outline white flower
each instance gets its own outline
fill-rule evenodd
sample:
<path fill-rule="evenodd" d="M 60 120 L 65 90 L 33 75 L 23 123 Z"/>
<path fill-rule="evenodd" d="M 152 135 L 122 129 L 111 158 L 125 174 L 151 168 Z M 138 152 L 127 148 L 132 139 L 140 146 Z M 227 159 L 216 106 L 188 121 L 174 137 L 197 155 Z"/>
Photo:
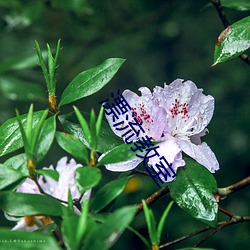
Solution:
<path fill-rule="evenodd" d="M 158 153 L 163 156 L 176 172 L 177 168 L 185 165 L 185 161 L 182 158 L 182 151 L 204 166 L 212 173 L 219 169 L 219 164 L 214 154 L 210 148 L 205 142 L 201 142 L 201 136 L 205 135 L 207 126 L 211 119 L 214 111 L 214 98 L 209 95 L 207 96 L 202 93 L 203 89 L 197 89 L 196 85 L 191 81 L 185 81 L 181 79 L 177 79 L 169 85 L 162 87 L 155 86 L 152 94 L 147 87 L 140 88 L 142 95 L 140 96 L 131 91 L 127 90 L 123 91 L 123 96 L 129 104 L 132 110 L 125 114 L 119 116 L 119 119 L 114 122 L 111 116 L 105 115 L 114 133 L 120 137 L 124 134 L 124 130 L 117 130 L 117 123 L 124 121 L 123 127 L 127 126 L 129 121 L 133 121 L 133 112 L 138 121 L 142 121 L 142 127 L 145 133 L 141 133 L 130 138 L 134 142 L 146 135 L 156 141 L 162 141 L 159 145 Z M 106 168 L 112 171 L 127 171 L 136 167 L 139 163 L 143 161 L 140 157 L 132 160 L 115 164 L 107 164 Z M 159 161 L 158 157 L 156 156 L 149 159 L 148 165 L 157 171 L 155 166 Z M 174 177 L 164 181 L 172 181 Z M 124 141 L 127 138 L 123 137 Z"/>
<path fill-rule="evenodd" d="M 59 160 L 55 169 L 52 165 L 48 168 L 43 169 L 48 169 L 55 170 L 59 173 L 59 177 L 58 181 L 46 176 L 40 176 L 38 179 L 38 183 L 45 193 L 63 201 L 68 201 L 68 190 L 70 190 L 73 199 L 79 199 L 80 195 L 79 191 L 78 191 L 74 177 L 76 169 L 82 165 L 76 164 L 75 160 L 71 159 L 67 164 L 67 157 L 64 157 Z M 20 229 L 29 231 L 33 231 L 39 228 L 33 221 L 35 220 L 37 224 L 45 225 L 52 222 L 48 217 L 40 216 L 25 216 L 19 220 L 16 226 L 11 230 L 20 230 Z M 18 192 L 24 193 L 41 194 L 35 182 L 28 178 L 15 190 Z M 90 195 L 91 190 L 87 190 L 84 194 L 80 202 L 82 202 L 87 199 Z M 78 212 L 76 209 L 75 211 L 77 214 Z"/>

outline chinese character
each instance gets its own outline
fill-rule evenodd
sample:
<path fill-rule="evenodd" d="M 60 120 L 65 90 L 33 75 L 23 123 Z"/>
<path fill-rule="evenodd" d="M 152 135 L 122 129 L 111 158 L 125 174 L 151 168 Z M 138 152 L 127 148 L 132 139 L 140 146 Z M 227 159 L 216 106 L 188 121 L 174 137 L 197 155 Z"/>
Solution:
<path fill-rule="evenodd" d="M 116 123 L 113 126 L 118 128 L 115 129 L 119 131 L 125 130 L 125 134 L 124 132 L 122 135 L 123 138 L 125 135 L 125 142 L 126 144 L 130 144 L 134 141 L 129 141 L 129 139 L 135 136 L 138 137 L 140 133 L 140 131 L 145 132 L 141 125 L 142 125 L 142 121 L 140 122 L 139 123 L 137 119 L 134 115 L 134 112 L 132 112 L 132 117 L 134 118 L 133 122 L 127 122 L 128 125 L 124 126 L 125 122 L 123 121 Z M 135 126 L 137 126 L 140 128 L 136 130 L 135 127 Z M 126 120 L 128 120 L 128 115 L 126 115 Z M 120 125 L 122 126 L 118 127 L 116 126 Z M 133 132 L 134 130 L 134 134 Z"/>
<path fill-rule="evenodd" d="M 156 149 L 160 147 L 158 146 L 153 147 L 145 150 L 148 152 L 143 156 L 136 154 L 137 157 L 145 159 L 143 161 L 143 166 L 145 166 L 145 162 L 147 158 L 148 159 L 151 158 L 155 156 L 159 156 L 159 154 Z M 151 151 L 154 151 L 154 154 L 149 155 Z"/>
<path fill-rule="evenodd" d="M 127 101 L 125 99 L 121 93 L 120 95 L 120 91 L 118 88 L 117 94 L 117 98 L 116 96 L 115 98 L 113 93 L 111 93 L 111 97 L 112 97 L 114 102 L 111 103 L 111 105 L 108 103 L 109 99 L 104 100 L 98 103 L 100 104 L 105 103 L 105 105 L 103 105 L 106 114 L 109 115 L 113 114 L 113 121 L 114 123 L 117 118 L 118 120 L 118 116 L 122 114 L 122 115 L 126 113 L 129 110 L 131 110 L 131 108 Z"/>
<path fill-rule="evenodd" d="M 154 146 L 153 142 L 151 141 L 152 139 L 152 137 L 148 137 L 147 135 L 144 137 L 142 137 L 142 140 L 137 140 L 139 141 L 135 142 L 134 143 L 135 148 L 131 147 L 131 150 L 134 152 L 138 150 L 140 150 L 142 152 L 144 151 L 141 149 L 146 149 L 146 147 L 149 148 L 150 146 Z"/>
<path fill-rule="evenodd" d="M 145 167 L 150 176 L 152 177 L 158 187 L 161 188 L 156 179 L 160 180 L 161 183 L 166 182 L 169 176 L 170 178 L 174 178 L 176 177 L 176 173 L 174 171 L 172 167 L 172 162 L 170 165 L 168 162 L 163 155 L 160 159 L 161 160 L 163 160 L 163 162 L 161 161 L 160 162 L 159 164 L 156 163 L 155 167 L 149 167 L 153 170 L 154 174 L 152 174 L 150 170 L 146 167 Z M 169 170 L 171 170 L 171 171 L 173 175 L 170 174 Z M 164 165 L 164 162 L 167 166 L 167 169 Z M 165 177 L 164 178 L 164 179 L 161 178 Z M 155 170 L 157 169 L 158 171 Z"/>

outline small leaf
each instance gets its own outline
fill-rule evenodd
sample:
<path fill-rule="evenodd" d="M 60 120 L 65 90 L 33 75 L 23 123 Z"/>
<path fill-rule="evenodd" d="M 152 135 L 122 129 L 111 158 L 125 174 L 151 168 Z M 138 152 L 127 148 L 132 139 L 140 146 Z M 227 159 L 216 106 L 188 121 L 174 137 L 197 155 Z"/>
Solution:
<path fill-rule="evenodd" d="M 79 191 L 82 194 L 89 189 L 95 187 L 100 181 L 102 177 L 100 169 L 93 167 L 80 167 L 82 168 L 77 168 L 75 176 L 76 183 Z"/>
<path fill-rule="evenodd" d="M 101 158 L 100 162 L 96 165 L 99 166 L 114 163 L 126 161 L 137 158 L 136 154 L 138 153 L 131 150 L 131 145 L 129 144 L 123 144 L 114 148 Z"/>
<path fill-rule="evenodd" d="M 84 134 L 84 138 L 85 137 L 89 147 L 91 147 L 91 135 L 90 130 L 88 124 L 86 120 L 79 110 L 78 109 L 77 107 L 73 106 L 74 109 L 78 120 L 81 126 L 83 134 Z"/>
<path fill-rule="evenodd" d="M 103 121 L 102 124 L 100 132 L 99 139 L 97 145 L 97 152 L 103 153 L 108 151 L 117 146 L 123 144 L 123 142 L 119 137 L 114 134 L 107 122 Z M 81 128 L 78 123 L 76 117 L 75 119 L 74 113 L 71 113 L 71 114 L 59 116 L 59 119 L 63 126 L 69 133 L 73 135 L 81 141 L 85 146 L 89 148 L 89 145 L 85 136 L 83 133 Z M 88 113 L 84 113 L 84 116 L 88 119 L 90 118 Z"/>
<path fill-rule="evenodd" d="M 70 154 L 81 163 L 84 164 L 88 164 L 89 160 L 88 159 L 88 153 L 86 148 L 84 144 L 81 142 L 75 137 L 69 134 L 62 132 L 56 132 L 56 139 L 61 148 L 63 149 Z"/>
<path fill-rule="evenodd" d="M 18 122 L 16 117 L 8 120 L 0 126 L 0 156 L 2 156 L 6 154 L 14 151 L 22 147 L 23 143 L 20 131 Z M 33 127 L 37 124 L 43 113 L 43 111 L 37 111 L 39 112 L 34 112 L 33 119 Z M 22 124 L 25 124 L 27 118 L 27 114 L 19 116 L 21 117 Z"/>
<path fill-rule="evenodd" d="M 24 102 L 31 101 L 38 101 L 42 102 L 46 100 L 43 89 L 40 85 L 33 83 L 14 78 L 14 77 L 1 76 L 0 79 L 0 93 L 10 100 L 21 101 L 26 101 Z"/>
<path fill-rule="evenodd" d="M 108 205 L 109 204 L 122 193 L 128 181 L 132 176 L 130 176 L 126 177 L 120 178 L 110 182 L 105 185 L 100 189 L 98 191 L 94 197 L 92 201 L 91 206 L 94 212 L 98 212 Z"/>
<path fill-rule="evenodd" d="M 145 216 L 148 229 L 148 231 L 152 245 L 155 244 L 157 244 L 157 240 L 156 227 L 156 223 L 154 215 L 151 209 L 149 209 L 145 201 L 143 199 L 142 201 L 144 214 Z"/>
<path fill-rule="evenodd" d="M 102 120 L 104 111 L 104 109 L 105 108 L 101 107 L 97 120 L 96 125 L 96 135 L 97 141 L 98 141 L 101 129 L 102 124 Z"/>
<path fill-rule="evenodd" d="M 190 159 L 185 159 L 186 163 L 186 166 L 178 169 L 177 176 L 175 180 L 169 183 L 170 195 L 178 205 L 181 208 L 195 218 L 212 227 L 216 227 L 217 223 L 218 205 L 214 197 L 213 198 L 213 193 L 217 193 L 218 190 L 216 181 L 211 173 L 204 167 L 198 163 Z"/>
<path fill-rule="evenodd" d="M 36 194 L 17 193 L 9 192 L 1 192 L 0 195 L 0 208 L 7 213 L 12 216 L 38 215 L 41 214 L 55 216 L 62 216 L 63 214 L 63 210 L 67 208 L 66 207 L 56 200 L 48 196 Z"/>
<path fill-rule="evenodd" d="M 214 52 L 214 62 L 213 66 L 219 63 L 225 62 L 241 54 L 245 51 L 250 47 L 250 16 L 249 16 L 227 27 L 220 35 L 217 40 Z"/>
<path fill-rule="evenodd" d="M 160 242 L 161 236 L 164 224 L 167 217 L 172 206 L 174 202 L 172 201 L 171 201 L 166 208 L 162 216 L 158 225 L 157 232 L 157 243 L 159 246 Z"/>
<path fill-rule="evenodd" d="M 62 106 L 93 94 L 95 93 L 105 86 L 114 76 L 125 60 L 120 58 L 112 58 L 108 59 L 98 66 L 82 72 L 75 77 L 69 84 L 63 92 L 59 106 Z"/>
<path fill-rule="evenodd" d="M 105 250 L 110 248 L 117 240 L 123 232 L 128 225 L 130 224 L 134 217 L 137 207 L 135 206 L 127 206 L 116 210 L 116 211 L 109 215 L 107 219 L 103 222 L 105 223 L 95 227 L 91 227 L 93 228 L 90 232 L 86 240 L 86 244 L 85 244 L 83 249 L 85 250 L 94 249 L 98 249 Z"/>
<path fill-rule="evenodd" d="M 49 169 L 40 169 L 36 170 L 36 172 L 37 174 L 49 177 L 54 180 L 57 181 L 58 181 L 59 177 L 59 173 L 55 170 Z"/>
<path fill-rule="evenodd" d="M 221 0 L 221 3 L 223 7 L 225 7 L 233 9 L 240 11 L 245 11 L 250 10 L 250 1 L 248 0 L 236 0 L 238 1 L 232 0 Z"/>
<path fill-rule="evenodd" d="M 20 181 L 26 177 L 26 176 L 19 171 L 16 170 L 9 167 L 5 165 L 0 164 L 0 190 L 1 190 L 10 185 L 20 180 Z"/>
<path fill-rule="evenodd" d="M 35 232 L 17 231 L 11 231 L 6 229 L 0 228 L 0 233 L 2 241 L 1 240 L 0 247 L 1 249 L 5 249 L 18 250 L 23 249 L 23 250 L 27 249 L 46 250 L 52 249 L 55 250 L 59 250 L 61 249 L 58 245 L 54 239 L 54 238 L 49 235 Z"/>
<path fill-rule="evenodd" d="M 44 123 L 42 129 L 41 134 L 39 138 L 37 153 L 37 161 L 39 162 L 45 157 L 51 146 L 53 142 L 55 134 L 56 128 L 56 123 L 55 116 L 54 116 L 44 121 Z"/>

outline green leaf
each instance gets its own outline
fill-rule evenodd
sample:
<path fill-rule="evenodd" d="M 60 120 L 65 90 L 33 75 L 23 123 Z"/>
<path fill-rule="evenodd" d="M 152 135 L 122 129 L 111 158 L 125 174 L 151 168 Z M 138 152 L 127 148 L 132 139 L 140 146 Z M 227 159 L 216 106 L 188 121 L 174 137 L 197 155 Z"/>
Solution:
<path fill-rule="evenodd" d="M 177 176 L 175 180 L 169 183 L 170 195 L 178 205 L 181 208 L 188 213 L 193 217 L 199 220 L 212 227 L 216 227 L 217 223 L 218 205 L 213 195 L 213 194 L 218 192 L 217 184 L 215 179 L 211 173 L 203 166 L 196 162 L 190 159 L 185 159 L 186 163 L 186 166 L 178 169 Z"/>
<path fill-rule="evenodd" d="M 95 249 L 100 249 L 105 250 L 110 248 L 117 240 L 123 232 L 128 225 L 130 224 L 134 217 L 137 207 L 135 206 L 126 206 L 117 210 L 108 216 L 104 223 L 98 226 L 94 227 L 93 228 L 90 232 L 86 240 L 86 243 L 83 248 L 84 250 Z"/>
<path fill-rule="evenodd" d="M 54 180 L 57 181 L 58 181 L 59 177 L 59 173 L 55 170 L 49 169 L 40 169 L 36 170 L 36 172 L 37 174 L 49 177 Z"/>
<path fill-rule="evenodd" d="M 128 229 L 129 230 L 138 236 L 149 250 L 151 248 L 151 244 L 149 242 L 144 236 L 134 229 L 131 227 L 129 226 L 127 227 Z"/>
<path fill-rule="evenodd" d="M 0 126 L 0 156 L 2 156 L 6 154 L 14 151 L 22 147 L 23 143 L 21 135 L 19 128 L 19 125 L 16 117 L 8 120 Z M 43 111 L 37 111 L 39 112 L 34 112 L 33 119 L 33 127 L 37 124 L 43 113 Z M 24 124 L 25 124 L 27 118 L 27 114 L 20 116 L 23 125 Z"/>
<path fill-rule="evenodd" d="M 123 144 L 123 141 L 119 137 L 114 134 L 107 122 L 103 121 L 101 127 L 99 139 L 97 145 L 97 152 L 103 153 L 108 151 L 117 146 Z M 73 112 L 71 114 L 59 116 L 59 119 L 63 126 L 69 133 L 73 135 L 81 141 L 85 146 L 89 148 L 89 145 L 84 135 L 80 126 L 79 125 L 75 116 L 72 116 Z M 84 114 L 85 117 L 89 118 L 89 114 L 85 113 Z"/>
<path fill-rule="evenodd" d="M 44 122 L 41 133 L 39 138 L 37 152 L 37 161 L 39 162 L 45 157 L 51 146 L 53 142 L 55 136 L 56 126 L 56 117 L 54 116 L 44 121 Z"/>
<path fill-rule="evenodd" d="M 26 161 L 27 159 L 25 153 L 21 154 L 14 156 L 10 158 L 4 162 L 4 165 L 8 166 L 10 168 L 17 170 L 27 176 L 29 175 L 29 172 L 27 168 Z"/>
<path fill-rule="evenodd" d="M 38 101 L 42 102 L 46 100 L 43 88 L 40 85 L 33 83 L 14 78 L 14 77 L 1 76 L 0 79 L 0 93 L 10 100 L 21 101 L 26 101 L 24 102 L 31 101 Z"/>
<path fill-rule="evenodd" d="M 54 239 L 54 238 L 49 235 L 44 234 L 35 232 L 17 231 L 11 231 L 6 229 L 0 228 L 1 241 L 0 245 L 0 249 L 23 250 L 28 250 L 32 249 L 41 250 L 59 250 L 61 249 L 58 245 Z"/>
<path fill-rule="evenodd" d="M 101 188 L 98 191 L 94 197 L 91 204 L 91 207 L 94 212 L 98 212 L 101 210 L 109 204 L 122 193 L 128 181 L 132 176 L 128 176 L 126 177 L 120 178 L 110 182 L 106 184 Z"/>
<path fill-rule="evenodd" d="M 155 244 L 157 244 L 157 238 L 156 227 L 156 223 L 154 215 L 151 209 L 149 209 L 145 201 L 143 199 L 142 201 L 144 213 L 145 216 L 148 229 L 148 231 L 152 245 Z"/>
<path fill-rule="evenodd" d="M 68 217 L 65 217 L 62 223 L 62 233 L 65 245 L 66 245 L 67 249 L 72 250 L 77 250 L 77 244 L 76 239 L 77 227 L 79 220 L 78 216 L 72 216 Z"/>
<path fill-rule="evenodd" d="M 90 127 L 91 143 L 91 149 L 95 151 L 96 149 L 96 142 L 97 144 L 96 135 L 96 116 L 94 110 L 95 109 L 91 109 L 90 118 L 90 124 L 89 128 Z"/>
<path fill-rule="evenodd" d="M 92 146 L 91 145 L 91 135 L 90 130 L 88 124 L 86 120 L 79 110 L 78 109 L 77 107 L 73 106 L 74 109 L 78 120 L 81 126 L 83 134 L 84 134 L 84 138 L 85 137 L 88 144 L 88 147 Z"/>
<path fill-rule="evenodd" d="M 12 216 L 38 215 L 41 214 L 53 216 L 62 216 L 63 214 L 63 210 L 67 208 L 66 207 L 56 200 L 48 196 L 36 194 L 31 194 L 11 192 L 1 192 L 0 195 L 0 208 L 7 213 Z"/>
<path fill-rule="evenodd" d="M 101 129 L 103 118 L 104 108 L 101 106 L 99 114 L 97 119 L 96 126 L 96 135 L 97 141 L 98 141 Z"/>
<path fill-rule="evenodd" d="M 213 66 L 219 63 L 225 62 L 231 59 L 236 57 L 241 54 L 245 51 L 250 47 L 250 16 L 244 18 L 228 27 L 223 31 L 222 32 L 219 36 L 215 46 L 214 57 L 214 62 Z"/>
<path fill-rule="evenodd" d="M 164 225 L 166 219 L 172 206 L 174 202 L 172 201 L 171 201 L 166 208 L 162 216 L 158 225 L 157 232 L 157 242 L 158 246 L 160 244 L 160 240 L 161 238 L 162 232 Z"/>
<path fill-rule="evenodd" d="M 238 1 L 232 0 L 221 0 L 221 3 L 223 7 L 225 7 L 233 9 L 240 11 L 245 11 L 250 10 L 250 1 L 248 0 L 236 0 Z"/>
<path fill-rule="evenodd" d="M 16 182 L 17 181 L 24 179 L 26 176 L 19 171 L 16 170 L 11 168 L 8 166 L 0 164 L 0 190 L 1 190 L 10 185 Z"/>
<path fill-rule="evenodd" d="M 89 189 L 95 187 L 100 181 L 102 177 L 102 175 L 100 169 L 93 167 L 80 167 L 82 168 L 77 168 L 75 176 L 76 183 L 79 191 L 82 194 Z"/>
<path fill-rule="evenodd" d="M 75 137 L 67 133 L 61 132 L 56 132 L 56 139 L 61 148 L 63 149 L 70 154 L 81 163 L 84 164 L 88 164 L 89 162 L 88 157 L 88 153 L 86 148 L 84 144 Z"/>
<path fill-rule="evenodd" d="M 106 60 L 98 66 L 82 72 L 75 77 L 69 84 L 63 92 L 59 106 L 62 106 L 93 94 L 95 93 L 105 86 L 114 76 L 125 60 L 120 58 L 112 58 Z"/>
<path fill-rule="evenodd" d="M 102 158 L 101 158 L 100 162 L 98 162 L 97 166 L 100 166 L 108 164 L 122 162 L 130 160 L 137 158 L 136 154 L 138 153 L 131 150 L 131 145 L 129 144 L 123 144 L 114 148 L 110 151 Z"/>

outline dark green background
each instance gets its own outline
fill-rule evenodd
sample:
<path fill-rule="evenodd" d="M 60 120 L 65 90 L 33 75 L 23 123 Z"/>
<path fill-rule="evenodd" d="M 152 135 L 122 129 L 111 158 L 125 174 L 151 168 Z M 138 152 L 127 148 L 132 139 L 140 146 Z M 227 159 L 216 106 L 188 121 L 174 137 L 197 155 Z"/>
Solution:
<path fill-rule="evenodd" d="M 108 0 L 104 1 L 92 0 L 71 0 L 71 5 L 63 6 L 66 0 L 56 1 L 41 1 L 37 0 L 29 1 L 12 0 L 8 1 L 0 0 L 0 62 L 4 61 L 11 57 L 21 56 L 25 57 L 35 53 L 33 40 L 37 39 L 41 47 L 45 49 L 48 42 L 54 49 L 58 39 L 62 38 L 62 48 L 59 58 L 59 66 L 57 74 L 57 95 L 59 100 L 63 90 L 74 77 L 83 70 L 96 66 L 107 58 L 114 57 L 121 57 L 127 60 L 113 80 L 103 89 L 98 93 L 76 103 L 80 110 L 89 111 L 92 106 L 96 111 L 100 108 L 98 102 L 109 97 L 111 92 L 128 89 L 135 91 L 142 86 L 147 86 L 152 90 L 155 85 L 162 86 L 164 82 L 169 83 L 178 78 L 189 79 L 196 83 L 198 87 L 204 89 L 204 93 L 214 96 L 216 101 L 214 117 L 208 127 L 209 132 L 204 139 L 214 151 L 220 164 L 220 169 L 215 175 L 220 188 L 238 181 L 249 175 L 250 163 L 249 158 L 250 116 L 249 107 L 250 101 L 249 66 L 237 58 L 227 63 L 212 68 L 214 44 L 223 27 L 214 7 L 203 8 L 209 1 L 186 1 L 176 0 L 172 1 L 148 0 Z M 219 249 L 246 249 L 249 244 L 249 222 L 230 227 L 218 233 L 202 245 Z M 201 223 L 195 221 L 174 205 L 167 221 L 162 242 L 167 242 L 202 227 Z M 241 215 L 249 215 L 249 193 L 247 189 L 231 195 L 219 204 L 233 213 Z M 149 195 L 157 189 L 153 181 L 141 176 L 141 185 L 136 192 L 125 195 L 116 203 L 119 205 L 138 202 Z M 10 100 L 0 92 L 0 123 L 13 116 L 16 107 L 23 113 L 27 112 L 30 103 Z M 43 86 L 45 92 L 45 87 L 40 67 L 30 69 L 6 72 L 4 76 L 9 76 Z M 144 249 L 136 237 L 127 232 L 112 249 Z M 46 166 L 51 163 L 55 164 L 61 156 L 66 154 L 55 143 L 41 167 Z M 250 12 L 238 12 L 226 9 L 226 13 L 232 23 L 248 15 Z M 158 218 L 170 199 L 165 197 L 155 203 L 153 208 Z M 141 213 L 135 220 L 134 226 L 142 232 L 146 234 L 145 222 Z M 183 246 L 191 246 L 200 238 L 196 238 L 172 248 L 173 249 Z M 47 107 L 45 103 L 35 102 L 35 110 Z M 62 113 L 71 112 L 73 108 L 69 105 L 62 108 Z M 117 174 L 103 171 L 108 178 L 115 178 Z M 226 219 L 223 215 L 219 219 Z"/>

